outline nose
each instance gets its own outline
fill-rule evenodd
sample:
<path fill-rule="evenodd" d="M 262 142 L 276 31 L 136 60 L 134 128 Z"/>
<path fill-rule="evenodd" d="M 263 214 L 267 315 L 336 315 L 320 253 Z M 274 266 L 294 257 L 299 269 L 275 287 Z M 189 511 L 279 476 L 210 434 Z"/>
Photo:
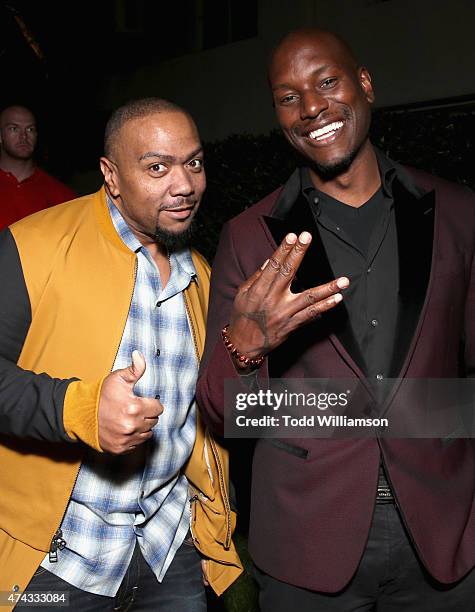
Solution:
<path fill-rule="evenodd" d="M 194 191 L 194 185 L 190 173 L 187 169 L 182 166 L 178 166 L 174 168 L 173 175 L 173 179 L 171 183 L 170 190 L 170 194 L 173 196 L 186 196 L 191 195 Z"/>
<path fill-rule="evenodd" d="M 329 104 L 326 98 L 318 92 L 314 91 L 307 91 L 301 96 L 300 111 L 301 119 L 313 118 L 319 115 L 324 110 L 328 109 Z"/>

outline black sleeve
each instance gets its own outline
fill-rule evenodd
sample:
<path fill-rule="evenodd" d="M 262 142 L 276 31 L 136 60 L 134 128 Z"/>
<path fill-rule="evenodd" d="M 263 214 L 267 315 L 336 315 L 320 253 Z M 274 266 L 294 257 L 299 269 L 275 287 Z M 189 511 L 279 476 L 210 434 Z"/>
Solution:
<path fill-rule="evenodd" d="M 64 441 L 73 442 L 64 430 L 63 419 L 63 410 L 64 398 L 68 385 L 74 379 L 62 380 L 53 378 L 44 373 L 38 374 L 25 370 L 16 365 L 31 323 L 31 307 L 16 244 L 9 229 L 0 232 L 0 272 L 2 280 L 0 288 L 0 434 L 55 442 Z"/>

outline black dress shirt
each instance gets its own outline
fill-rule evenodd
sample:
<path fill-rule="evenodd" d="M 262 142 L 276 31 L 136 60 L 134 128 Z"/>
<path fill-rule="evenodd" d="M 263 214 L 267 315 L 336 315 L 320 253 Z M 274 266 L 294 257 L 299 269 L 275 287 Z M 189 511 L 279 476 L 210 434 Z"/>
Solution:
<path fill-rule="evenodd" d="M 398 297 L 399 281 L 397 236 L 392 191 L 392 183 L 397 170 L 386 157 L 379 161 L 382 184 L 369 200 L 358 208 L 347 205 L 316 189 L 312 182 L 307 168 L 301 168 L 301 180 L 302 190 L 313 212 L 334 276 L 348 276 L 351 285 L 344 292 L 344 305 L 347 310 L 352 330 L 365 363 L 357 363 L 370 379 L 381 382 L 388 375 L 393 351 L 398 310 Z"/>
<path fill-rule="evenodd" d="M 363 361 L 358 364 L 372 382 L 377 391 L 380 385 L 381 394 L 377 392 L 381 400 L 388 389 L 385 383 L 393 356 L 398 309 L 399 273 L 398 247 L 392 186 L 397 171 L 391 160 L 378 153 L 378 164 L 381 177 L 381 186 L 366 203 L 357 208 L 347 205 L 316 189 L 311 180 L 308 168 L 301 168 L 301 188 L 316 221 L 329 262 L 335 277 L 348 276 L 351 285 L 344 292 L 344 306 L 347 310 L 351 327 Z M 389 487 L 383 463 L 381 463 L 378 483 L 378 487 Z"/>

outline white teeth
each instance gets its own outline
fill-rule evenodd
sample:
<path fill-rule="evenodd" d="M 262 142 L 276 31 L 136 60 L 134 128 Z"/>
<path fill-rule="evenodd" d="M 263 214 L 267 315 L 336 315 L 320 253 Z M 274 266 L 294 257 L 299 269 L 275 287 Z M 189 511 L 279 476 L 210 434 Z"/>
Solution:
<path fill-rule="evenodd" d="M 330 136 L 330 135 L 338 130 L 343 126 L 343 122 L 339 121 L 327 125 L 321 128 L 311 132 L 307 135 L 311 138 L 317 140 L 321 140 Z"/>

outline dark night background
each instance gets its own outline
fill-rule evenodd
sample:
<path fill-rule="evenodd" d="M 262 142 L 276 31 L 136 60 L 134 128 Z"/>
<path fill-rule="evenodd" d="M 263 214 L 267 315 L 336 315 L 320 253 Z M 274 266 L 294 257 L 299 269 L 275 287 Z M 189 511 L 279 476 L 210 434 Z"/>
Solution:
<path fill-rule="evenodd" d="M 105 0 L 101 2 L 30 2 L 23 0 L 0 1 L 0 67 L 3 78 L 0 106 L 18 102 L 31 107 L 37 114 L 40 132 L 39 163 L 74 188 L 79 196 L 95 190 L 102 184 L 98 166 L 105 123 L 110 112 L 127 98 L 158 94 L 185 105 L 195 117 L 205 142 L 208 188 L 200 213 L 197 245 L 211 261 L 222 223 L 281 184 L 294 168 L 297 160 L 270 119 L 273 115 L 265 85 L 265 56 L 282 32 L 312 16 L 315 23 L 334 3 L 307 0 L 290 3 L 285 14 L 285 2 L 275 3 L 265 0 L 186 0 L 170 4 L 141 0 Z M 474 187 L 473 143 L 475 108 L 475 94 L 455 92 L 445 98 L 425 99 L 431 90 L 429 77 L 412 63 L 402 74 L 411 76 L 396 88 L 399 53 L 392 56 L 386 51 L 394 64 L 375 71 L 377 101 L 409 97 L 408 103 L 375 107 L 371 139 L 395 159 Z M 403 14 L 404 0 L 338 0 L 346 14 L 357 19 L 382 19 L 378 12 L 390 10 L 393 21 Z M 453 47 L 461 32 L 444 28 L 445 47 L 420 50 L 433 59 L 436 78 L 438 52 L 452 68 L 461 51 Z M 362 21 L 360 36 L 350 42 L 371 66 L 377 57 L 367 56 L 366 21 Z M 246 63 L 257 49 L 262 57 L 262 66 L 256 66 L 258 79 Z M 230 84 L 249 73 L 249 83 L 230 91 Z M 222 79 L 226 86 L 210 91 L 210 84 Z M 382 86 L 386 82 L 394 85 L 395 97 Z M 258 103 L 243 105 L 253 94 Z M 445 3 L 441 0 L 429 5 L 441 9 Z M 441 74 L 441 82 L 449 79 L 446 71 Z M 433 32 L 434 45 L 439 43 L 437 32 Z M 203 81 L 202 91 L 192 85 Z M 272 10 L 279 5 L 283 16 Z M 400 40 L 401 52 L 408 42 Z M 445 57 L 451 48 L 454 57 Z"/>
<path fill-rule="evenodd" d="M 127 71 L 127 60 L 130 56 L 126 48 L 113 32 L 110 16 L 112 2 L 81 2 L 79 11 L 74 2 L 31 2 L 16 0 L 2 5 L 1 34 L 1 66 L 4 85 L 1 96 L 2 106 L 18 101 L 31 106 L 38 115 L 42 161 L 63 179 L 69 179 L 74 171 L 87 170 L 97 164 L 98 157 L 102 152 L 102 135 L 107 115 L 98 105 L 97 92 L 105 67 L 110 71 L 117 70 Z M 16 11 L 41 49 L 43 60 L 38 57 L 28 43 L 14 17 Z M 139 54 L 139 48 L 133 47 L 133 53 Z"/>
<path fill-rule="evenodd" d="M 0 66 L 4 85 L 0 97 L 0 107 L 19 101 L 32 108 L 38 115 L 42 163 L 66 181 L 75 173 L 96 168 L 98 158 L 102 153 L 102 136 L 107 118 L 112 110 L 102 98 L 104 80 L 129 79 L 139 67 L 153 67 L 167 59 L 191 53 L 196 46 L 196 24 L 198 3 L 193 0 L 171 3 L 160 3 L 147 0 L 117 2 L 113 0 L 72 2 L 10 0 L 0 3 Z M 242 0 L 238 3 L 215 0 L 205 2 L 202 8 L 204 26 L 201 32 L 200 48 L 214 48 L 226 42 L 223 32 L 223 23 L 227 22 L 233 5 L 233 30 L 230 35 L 235 39 L 255 35 L 256 21 L 239 20 L 240 11 L 247 8 L 243 15 L 257 14 L 257 5 L 254 1 Z"/>
<path fill-rule="evenodd" d="M 212 261 L 222 223 L 281 184 L 295 167 L 296 159 L 268 117 L 273 113 L 266 97 L 264 52 L 253 62 L 254 49 L 270 47 L 285 30 L 308 22 L 317 23 L 319 6 L 328 20 L 332 2 L 304 1 L 273 3 L 269 0 L 189 0 L 171 3 L 140 1 L 29 2 L 22 0 L 0 1 L 0 68 L 2 76 L 0 107 L 15 103 L 31 107 L 38 119 L 40 135 L 39 161 L 44 167 L 74 188 L 80 196 L 101 186 L 98 165 L 105 123 L 114 106 L 131 96 L 160 95 L 185 105 L 194 114 L 205 141 L 208 188 L 200 213 L 196 242 L 199 249 Z M 376 92 L 383 90 L 383 103 L 374 110 L 372 140 L 394 159 L 474 187 L 475 63 L 461 52 L 460 29 L 440 22 L 443 39 L 428 26 L 422 46 L 403 70 L 398 59 L 411 41 L 401 33 L 399 50 L 391 55 L 383 43 L 392 26 L 402 28 L 409 18 L 402 8 L 415 5 L 403 0 L 337 0 L 346 16 L 352 15 L 351 6 L 355 7 L 355 22 L 363 34 L 353 41 L 358 53 L 368 54 L 372 44 L 392 58 L 392 63 L 376 69 Z M 256 610 L 255 593 L 248 575 L 226 597 L 226 610 L 240 612 Z M 233 470 L 241 516 L 238 528 L 242 543 L 247 529 L 248 501 L 248 468 L 238 471 L 234 463 Z M 456 3 L 461 28 L 464 12 L 473 13 L 473 2 L 436 0 L 432 3 L 424 0 L 423 4 L 449 19 Z M 389 29 L 365 35 L 367 22 L 378 19 Z M 424 31 L 425 17 L 424 11 L 413 17 L 415 30 Z M 229 88 L 229 75 L 236 72 L 235 82 L 246 81 L 242 91 Z M 148 85 L 147 75 L 169 75 L 170 79 Z M 266 37 L 261 34 L 268 15 L 275 31 Z M 252 62 L 261 76 L 244 78 Z M 343 19 L 341 35 L 350 32 L 353 22 Z M 432 66 L 433 77 L 427 76 L 422 59 Z M 459 71 L 444 89 L 450 75 L 447 66 Z M 240 465 L 248 466 L 242 443 Z M 258 105 L 252 96 L 258 91 L 264 102 Z M 288 5 L 281 15 L 273 7 Z M 471 69 L 463 74 L 462 58 Z M 216 70 L 212 80 L 205 74 Z M 203 77 L 203 88 L 195 86 Z M 220 90 L 220 79 L 228 79 Z M 229 120 L 229 132 L 222 127 Z"/>

